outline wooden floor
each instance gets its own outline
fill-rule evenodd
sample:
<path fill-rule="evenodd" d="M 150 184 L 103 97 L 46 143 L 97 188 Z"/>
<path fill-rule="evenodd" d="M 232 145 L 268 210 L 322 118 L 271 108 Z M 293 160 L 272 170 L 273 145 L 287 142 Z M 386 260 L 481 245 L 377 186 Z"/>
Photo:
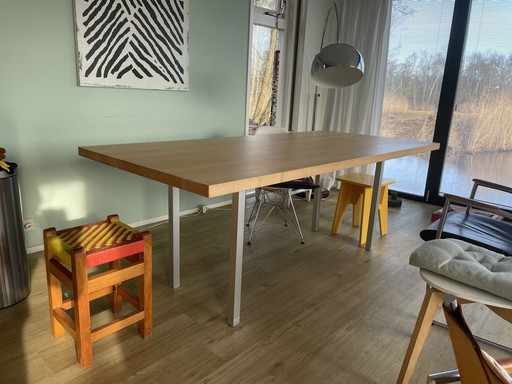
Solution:
<path fill-rule="evenodd" d="M 266 224 L 244 251 L 241 325 L 233 329 L 225 323 L 230 223 L 229 206 L 182 219 L 182 289 L 171 291 L 166 278 L 167 233 L 165 225 L 151 227 L 154 237 L 154 328 L 152 337 L 145 340 L 139 338 L 135 325 L 93 343 L 94 365 L 85 371 L 76 364 L 73 342 L 69 335 L 54 340 L 50 333 L 44 265 L 42 253 L 29 255 L 32 275 L 32 292 L 27 299 L 11 307 L 0 310 L 0 383 L 109 383 L 395 383 L 423 295 L 425 286 L 419 277 L 417 269 L 408 265 L 409 254 L 423 242 L 417 234 L 429 221 L 432 206 L 406 201 L 401 208 L 391 208 L 389 215 L 389 234 L 383 238 L 376 234 L 371 253 L 357 246 L 358 231 L 350 226 L 348 211 L 338 236 L 329 236 L 336 195 L 322 202 L 321 230 L 315 234 L 309 230 L 312 204 L 301 200 L 296 201 L 307 243 L 301 245 L 290 228 L 285 228 L 277 221 Z M 413 383 L 424 383 L 428 373 L 455 368 L 448 336 L 444 330 L 432 328 L 413 378 Z M 466 309 L 469 325 L 479 333 L 512 344 L 510 327 L 487 310 L 473 304 Z M 94 309 L 106 309 L 106 303 L 99 299 Z M 486 348 L 493 356 L 501 357 L 505 354 Z M 95 317 L 95 321 L 110 315 L 105 311 Z M 248 210 L 252 204 L 253 198 L 248 200 Z"/>

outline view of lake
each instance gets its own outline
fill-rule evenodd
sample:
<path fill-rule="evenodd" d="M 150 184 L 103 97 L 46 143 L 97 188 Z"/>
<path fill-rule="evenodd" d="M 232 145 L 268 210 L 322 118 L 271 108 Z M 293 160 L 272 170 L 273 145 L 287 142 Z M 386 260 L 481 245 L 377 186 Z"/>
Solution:
<path fill-rule="evenodd" d="M 441 193 L 448 193 L 468 197 L 473 185 L 472 179 L 477 178 L 507 185 L 511 184 L 510 168 L 512 170 L 512 152 L 499 152 L 495 153 L 486 153 L 449 155 L 446 159 L 441 188 Z M 392 185 L 391 189 L 418 195 L 423 195 L 425 186 L 429 155 L 416 155 L 392 160 L 385 163 L 384 176 L 396 180 L 396 184 Z M 504 205 L 512 207 L 512 195 L 506 193 L 485 188 L 481 188 L 476 197 L 481 200 L 499 202 Z"/>
<path fill-rule="evenodd" d="M 453 116 L 448 117 L 444 112 L 441 121 L 437 121 L 439 101 L 442 87 L 455 0 L 402 0 L 393 2 L 393 20 L 391 30 L 382 120 L 380 135 L 413 140 L 432 141 L 436 130 L 436 137 L 442 137 L 449 129 L 448 148 L 443 170 L 431 169 L 429 179 L 440 178 L 440 194 L 447 193 L 469 197 L 473 183 L 472 179 L 476 178 L 511 186 L 512 148 L 512 76 L 509 68 L 512 61 L 512 47 L 510 40 L 512 33 L 512 1 L 473 0 L 469 14 L 469 23 L 461 62 L 451 62 L 451 66 L 459 64 L 458 82 L 456 86 L 456 97 L 447 103 L 445 97 L 443 107 L 453 108 Z M 384 175 L 397 181 L 392 190 L 424 196 L 430 155 L 420 155 L 388 161 L 385 166 Z M 512 207 L 512 195 L 482 188 L 476 197 L 482 200 L 492 201 Z M 447 94 L 454 88 L 452 83 Z"/>

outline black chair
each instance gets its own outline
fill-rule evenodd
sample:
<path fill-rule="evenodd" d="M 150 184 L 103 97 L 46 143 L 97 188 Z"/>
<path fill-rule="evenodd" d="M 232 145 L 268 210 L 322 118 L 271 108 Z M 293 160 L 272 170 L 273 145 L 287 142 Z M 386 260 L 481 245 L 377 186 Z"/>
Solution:
<path fill-rule="evenodd" d="M 258 231 L 272 212 L 276 210 L 284 220 L 285 227 L 291 222 L 293 228 L 300 239 L 302 244 L 304 244 L 304 239 L 297 216 L 292 197 L 293 190 L 312 190 L 320 188 L 320 185 L 314 183 L 312 177 L 307 177 L 299 179 L 271 185 L 259 189 L 256 201 L 246 226 L 250 226 L 251 221 L 254 220 L 248 240 L 247 244 L 250 245 L 254 232 Z M 268 212 L 258 225 L 258 221 L 262 208 L 266 205 L 271 207 Z"/>
<path fill-rule="evenodd" d="M 420 237 L 426 241 L 436 238 L 456 238 L 491 250 L 506 255 L 512 255 L 512 225 L 508 222 L 512 220 L 512 214 L 508 208 L 488 202 L 479 201 L 475 199 L 476 192 L 479 187 L 489 188 L 507 193 L 512 193 L 512 187 L 502 185 L 478 179 L 473 179 L 474 184 L 469 198 L 462 197 L 449 194 L 444 194 L 445 202 L 440 219 L 436 221 L 420 233 Z M 466 207 L 463 211 L 453 209 L 451 204 Z M 499 220 L 494 216 L 501 216 L 504 220 Z"/>

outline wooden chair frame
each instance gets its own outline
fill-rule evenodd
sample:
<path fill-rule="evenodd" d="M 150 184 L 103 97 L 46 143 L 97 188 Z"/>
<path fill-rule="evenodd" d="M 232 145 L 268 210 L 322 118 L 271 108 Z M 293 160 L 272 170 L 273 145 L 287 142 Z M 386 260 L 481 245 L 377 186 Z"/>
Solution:
<path fill-rule="evenodd" d="M 448 326 L 448 330 L 457 362 L 458 370 L 429 375 L 428 383 L 444 384 L 459 381 L 465 384 L 503 384 L 512 382 L 509 375 L 512 367 L 512 358 L 501 359 L 497 361 L 483 351 L 481 349 L 466 322 L 463 315 L 461 306 L 453 295 L 446 295 L 443 299 L 443 309 Z"/>
<path fill-rule="evenodd" d="M 495 305 L 491 305 L 489 301 L 485 301 L 469 300 L 457 295 L 456 290 L 441 290 L 433 286 L 427 282 L 426 291 L 408 347 L 402 365 L 397 382 L 397 384 L 409 383 L 423 347 L 433 322 L 438 309 L 443 305 L 443 297 L 448 294 L 454 295 L 459 303 L 459 304 L 478 303 L 485 305 L 496 314 L 512 324 L 512 309 L 509 309 Z M 461 283 L 454 283 L 461 285 Z"/>

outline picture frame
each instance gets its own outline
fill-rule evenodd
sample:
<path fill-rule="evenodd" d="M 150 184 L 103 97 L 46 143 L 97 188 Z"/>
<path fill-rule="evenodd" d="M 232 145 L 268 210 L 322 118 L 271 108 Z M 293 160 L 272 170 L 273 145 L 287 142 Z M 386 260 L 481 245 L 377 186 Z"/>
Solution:
<path fill-rule="evenodd" d="M 78 86 L 97 87 L 129 88 L 186 91 L 189 86 L 189 69 L 188 58 L 189 8 L 188 0 L 74 0 L 76 31 Z"/>

